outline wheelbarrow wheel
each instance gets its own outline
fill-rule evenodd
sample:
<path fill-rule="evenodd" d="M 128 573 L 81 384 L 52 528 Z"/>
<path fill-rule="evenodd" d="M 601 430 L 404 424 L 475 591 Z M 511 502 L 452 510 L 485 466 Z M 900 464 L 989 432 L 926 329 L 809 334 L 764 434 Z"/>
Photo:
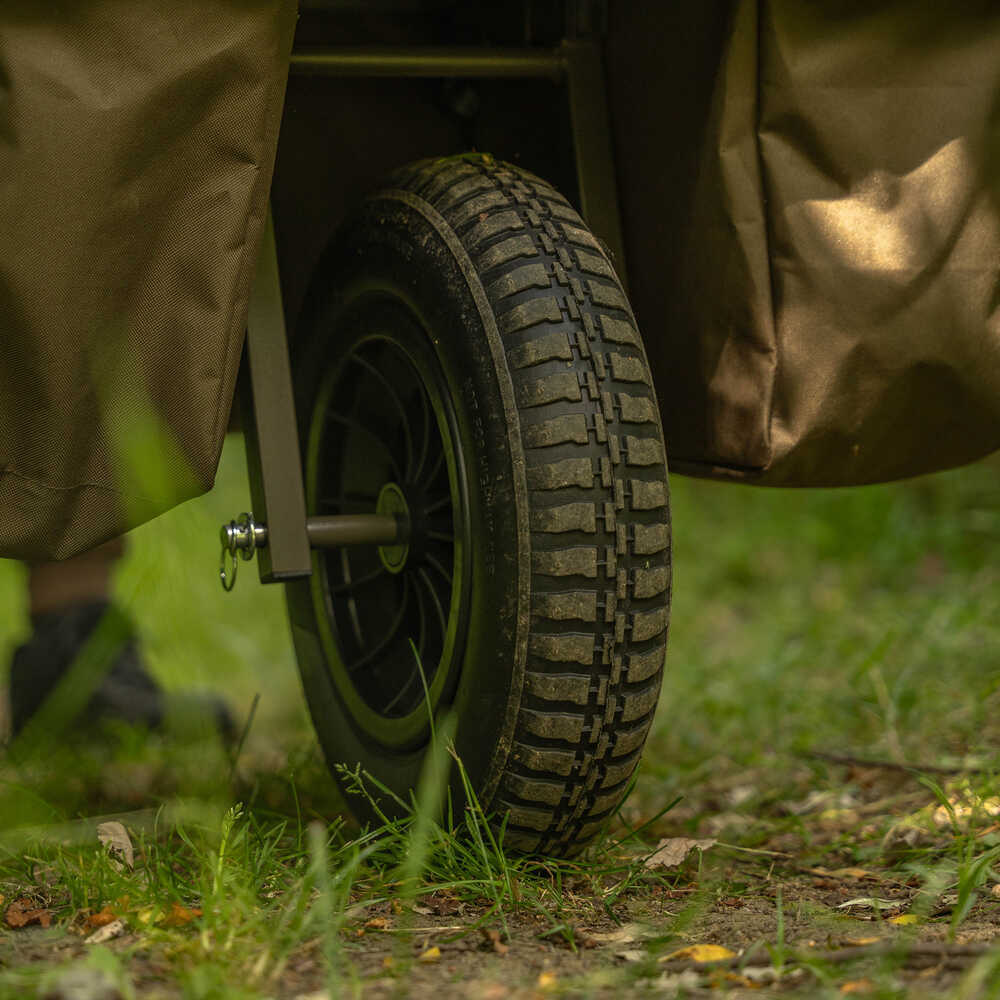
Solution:
<path fill-rule="evenodd" d="M 407 808 L 431 740 L 430 718 L 454 717 L 454 751 L 469 781 L 451 767 L 452 806 L 468 801 L 467 786 L 487 814 L 505 821 L 508 846 L 555 855 L 575 854 L 594 836 L 621 802 L 637 764 L 657 703 L 665 654 L 670 588 L 670 532 L 664 444 L 649 368 L 632 313 L 608 257 L 571 206 L 544 181 L 486 155 L 424 161 L 400 172 L 349 219 L 320 263 L 295 341 L 295 381 L 310 514 L 397 513 L 411 525 L 406 545 L 315 551 L 312 579 L 288 586 L 288 601 L 300 671 L 320 742 L 360 819 L 371 821 Z"/>

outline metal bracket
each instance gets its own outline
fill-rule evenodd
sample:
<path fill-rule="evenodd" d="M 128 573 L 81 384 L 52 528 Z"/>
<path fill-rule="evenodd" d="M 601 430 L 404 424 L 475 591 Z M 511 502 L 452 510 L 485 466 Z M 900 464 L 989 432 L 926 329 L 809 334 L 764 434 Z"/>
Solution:
<path fill-rule="evenodd" d="M 600 39 L 595 37 L 565 39 L 558 48 L 495 49 L 480 47 L 447 48 L 393 47 L 321 47 L 292 51 L 291 73 L 340 77 L 459 78 L 520 78 L 549 79 L 566 83 L 573 136 L 581 215 L 609 250 L 619 278 L 627 289 L 626 267 L 615 169 L 613 144 Z"/>
<path fill-rule="evenodd" d="M 244 432 L 254 518 L 267 526 L 267 545 L 258 549 L 258 569 L 262 584 L 310 576 L 311 557 L 306 525 L 307 519 L 288 347 L 272 218 L 269 210 L 250 296 L 246 340 L 240 381 Z"/>

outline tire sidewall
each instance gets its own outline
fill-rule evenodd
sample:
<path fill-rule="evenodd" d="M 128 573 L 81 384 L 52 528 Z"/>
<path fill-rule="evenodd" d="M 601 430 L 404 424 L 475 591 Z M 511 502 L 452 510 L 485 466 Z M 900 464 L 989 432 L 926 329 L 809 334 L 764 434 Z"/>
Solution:
<path fill-rule="evenodd" d="M 455 410 L 458 440 L 454 444 L 465 455 L 472 542 L 468 632 L 459 675 L 450 710 L 456 714 L 455 749 L 473 789 L 494 790 L 509 753 L 524 666 L 518 630 L 523 612 L 519 606 L 518 503 L 511 438 L 518 430 L 507 425 L 500 379 L 510 380 L 506 368 L 498 372 L 469 272 L 456 257 L 455 250 L 424 213 L 386 193 L 366 203 L 345 225 L 319 267 L 296 333 L 294 367 L 300 438 L 304 453 L 313 412 L 325 373 L 343 357 L 353 340 L 344 336 L 344 316 L 361 291 L 373 284 L 394 290 L 423 322 Z M 317 609 L 309 579 L 286 585 L 287 602 L 301 678 L 320 742 L 331 766 L 358 764 L 405 802 L 418 784 L 426 747 L 406 751 L 392 750 L 366 737 L 339 698 L 318 634 Z M 453 803 L 465 800 L 464 783 L 453 765 L 450 780 Z M 353 810 L 363 818 L 376 819 L 375 805 L 360 798 L 351 800 Z M 369 785 L 380 810 L 397 814 L 401 807 Z M 345 777 L 334 769 L 342 786 Z"/>

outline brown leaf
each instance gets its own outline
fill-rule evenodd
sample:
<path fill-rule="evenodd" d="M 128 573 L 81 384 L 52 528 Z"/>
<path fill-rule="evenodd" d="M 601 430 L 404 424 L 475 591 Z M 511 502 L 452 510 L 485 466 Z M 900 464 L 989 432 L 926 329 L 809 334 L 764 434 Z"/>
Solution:
<path fill-rule="evenodd" d="M 104 926 L 110 923 L 118 917 L 109 906 L 105 906 L 99 912 L 89 914 L 84 922 L 85 929 L 93 929 Z"/>
<path fill-rule="evenodd" d="M 389 929 L 391 925 L 391 922 L 389 918 L 383 916 L 372 918 L 366 921 L 363 928 L 370 930 L 378 930 L 383 931 Z"/>
<path fill-rule="evenodd" d="M 44 928 L 48 928 L 51 924 L 52 914 L 51 910 L 41 907 L 36 907 L 33 900 L 26 896 L 14 900 L 7 908 L 5 915 L 5 922 L 9 928 L 21 928 L 33 924 L 38 924 Z"/>
<path fill-rule="evenodd" d="M 464 904 L 454 896 L 441 891 L 437 891 L 421 898 L 420 903 L 428 908 L 429 913 L 439 916 L 448 917 L 460 914 L 464 909 Z"/>
<path fill-rule="evenodd" d="M 655 852 L 645 859 L 644 866 L 649 869 L 667 869 L 679 867 L 693 850 L 706 851 L 717 843 L 714 839 L 696 839 L 680 837 L 662 839 L 659 843 Z"/>
<path fill-rule="evenodd" d="M 188 908 L 176 902 L 172 902 L 170 912 L 162 919 L 162 926 L 169 927 L 175 927 L 184 926 L 202 915 L 202 910 L 199 908 Z"/>
<path fill-rule="evenodd" d="M 503 942 L 501 933 L 494 928 L 488 928 L 482 927 L 481 931 L 484 941 L 484 947 L 500 955 L 508 954 L 509 946 Z"/>

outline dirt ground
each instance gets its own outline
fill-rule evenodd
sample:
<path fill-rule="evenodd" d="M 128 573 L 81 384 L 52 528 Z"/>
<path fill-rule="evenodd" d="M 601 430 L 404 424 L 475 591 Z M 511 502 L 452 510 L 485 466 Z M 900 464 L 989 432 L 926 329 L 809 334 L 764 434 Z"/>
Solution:
<path fill-rule="evenodd" d="M 258 989 L 280 998 L 367 997 L 459 997 L 506 1000 L 546 997 L 844 995 L 932 997 L 993 995 L 998 953 L 989 947 L 1000 934 L 1000 888 L 990 864 L 1000 839 L 999 806 L 965 777 L 938 775 L 944 801 L 912 773 L 894 766 L 823 765 L 829 780 L 818 783 L 815 763 L 804 765 L 782 789 L 794 796 L 765 801 L 754 790 L 769 780 L 761 771 L 736 774 L 705 785 L 696 800 L 684 800 L 643 833 L 644 844 L 621 844 L 616 854 L 630 853 L 632 866 L 604 876 L 593 861 L 562 872 L 551 896 L 489 916 L 489 902 L 444 889 L 419 896 L 407 906 L 391 899 L 350 908 L 339 936 L 338 979 L 331 985 L 320 940 L 305 941 Z M 99 978 L 90 982 L 70 961 L 87 956 L 88 946 L 72 927 L 30 927 L 0 934 L 0 969 L 56 962 L 76 969 L 47 990 L 48 1000 L 114 1000 L 121 995 Z M 124 961 L 138 996 L 231 995 L 177 985 L 178 945 L 150 945 L 139 929 L 129 928 L 106 945 Z M 642 823 L 646 809 L 640 801 L 626 807 L 627 822 Z M 667 848 L 664 864 L 657 863 L 656 845 Z"/>

